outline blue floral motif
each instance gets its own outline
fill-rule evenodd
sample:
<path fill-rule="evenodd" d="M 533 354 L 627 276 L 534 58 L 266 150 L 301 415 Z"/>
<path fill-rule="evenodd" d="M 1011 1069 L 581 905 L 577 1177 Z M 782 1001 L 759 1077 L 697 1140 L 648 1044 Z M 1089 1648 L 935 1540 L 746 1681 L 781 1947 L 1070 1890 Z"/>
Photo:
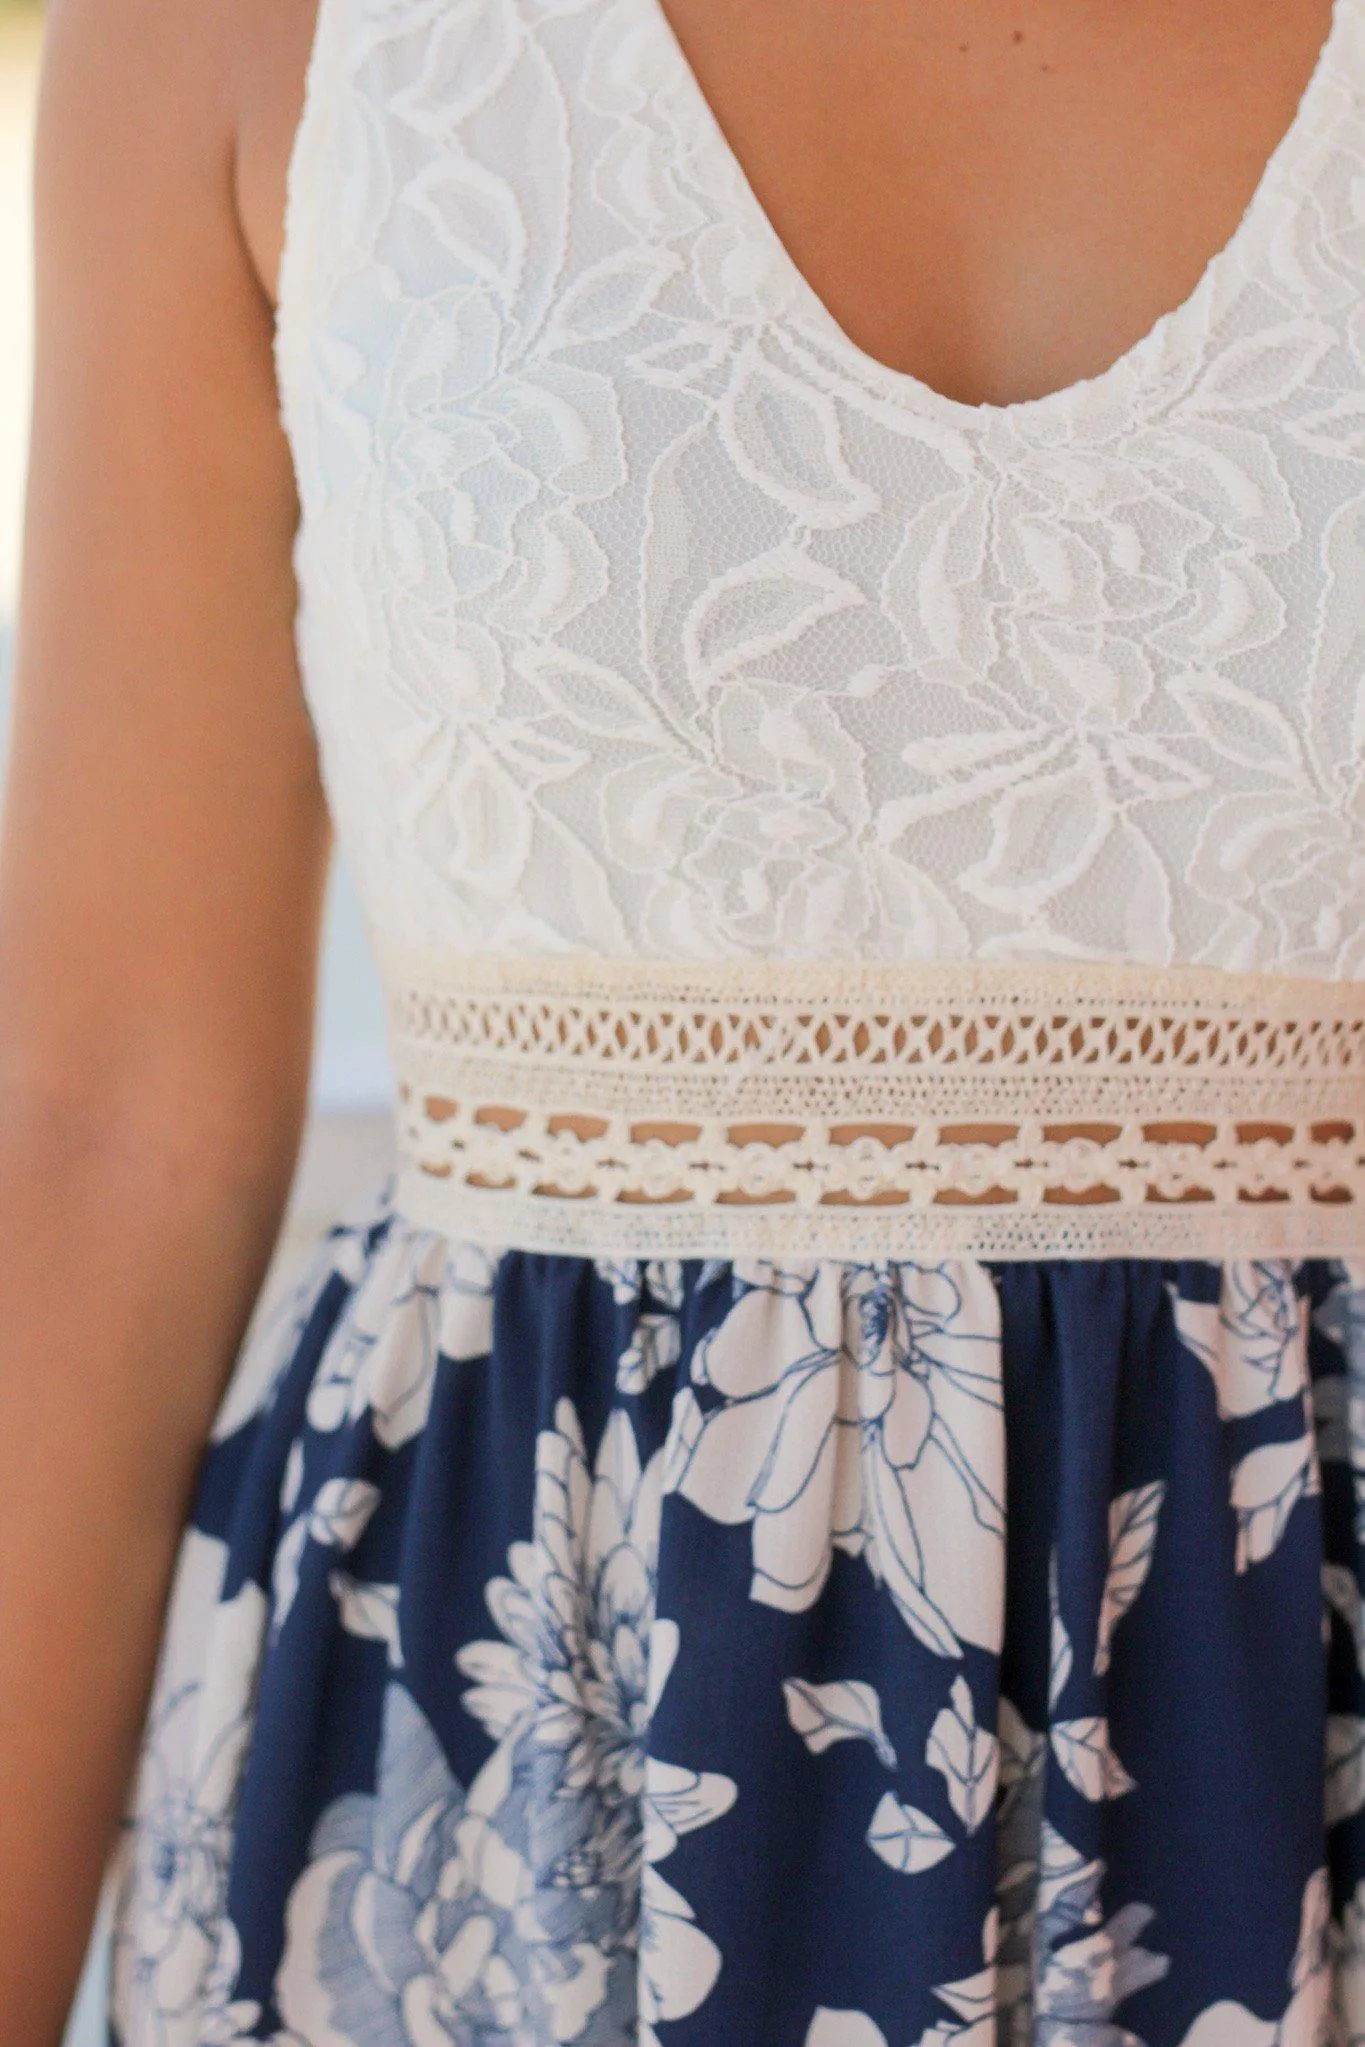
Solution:
<path fill-rule="evenodd" d="M 630 1967 L 589 1937 L 575 1942 L 536 1896 L 524 1858 L 506 1837 L 499 1815 L 512 1789 L 508 1755 L 500 1751 L 467 1793 L 455 1780 L 427 1720 L 401 1684 L 387 1688 L 375 1794 L 348 1794 L 326 1812 L 312 1839 L 309 1864 L 289 1899 L 286 1950 L 275 1990 L 283 2017 L 310 2047 L 368 2047 L 374 2040 L 412 2043 L 446 2039 L 470 2047 L 517 2047 L 525 2039 L 618 2042 L 631 1991 Z"/>
<path fill-rule="evenodd" d="M 624 1395 L 644 1393 L 660 1373 L 676 1368 L 682 1348 L 678 1314 L 683 1301 L 684 1282 L 682 1262 L 676 1259 L 645 1260 L 631 1259 L 621 1261 L 597 1260 L 595 1267 L 598 1276 L 611 1286 L 617 1304 L 634 1310 L 630 1338 L 620 1355 L 617 1368 L 617 1390 Z"/>
<path fill-rule="evenodd" d="M 590 1469 L 573 1404 L 560 1400 L 555 1426 L 538 1437 L 532 1540 L 512 1547 L 509 1575 L 489 1582 L 486 1599 L 502 1639 L 467 1643 L 456 1662 L 472 1683 L 463 1700 L 497 1744 L 465 1793 L 450 1771 L 429 1724 L 401 1685 L 389 1686 L 376 1794 L 344 1796 L 323 1818 L 289 1908 L 289 1941 L 277 1988 L 285 2021 L 318 2047 L 390 2038 L 417 2047 L 440 2037 L 497 2047 L 544 2039 L 607 2047 L 653 2021 L 695 2009 L 713 1986 L 721 1955 L 658 1869 L 681 1835 L 720 1817 L 736 1796 L 730 1778 L 673 1767 L 647 1752 L 651 1722 L 678 1649 L 678 1627 L 654 1616 L 662 1453 L 642 1469 L 630 1419 L 615 1411 Z M 372 1909 L 398 1915 L 407 1932 L 374 1948 L 357 1930 L 368 1918 Z"/>

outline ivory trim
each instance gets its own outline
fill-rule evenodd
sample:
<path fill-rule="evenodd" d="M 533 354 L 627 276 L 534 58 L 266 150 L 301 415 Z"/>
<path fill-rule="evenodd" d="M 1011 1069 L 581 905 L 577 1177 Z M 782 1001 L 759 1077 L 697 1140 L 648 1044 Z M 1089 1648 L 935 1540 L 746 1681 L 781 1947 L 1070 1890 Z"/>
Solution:
<path fill-rule="evenodd" d="M 1355 1254 L 1365 1248 L 1365 984 L 1089 963 L 658 962 L 556 954 L 519 958 L 435 955 L 381 943 L 400 1092 L 401 1204 L 414 1219 L 454 1235 L 529 1249 L 606 1255 L 912 1257 L 973 1254 L 992 1258 Z M 1197 1123 L 1200 1142 L 1176 1141 L 1164 1125 Z M 961 1125 L 991 1126 L 991 1142 L 964 1141 Z M 568 1115 L 596 1119 L 586 1136 L 562 1128 Z M 681 1142 L 651 1134 L 663 1123 L 689 1126 Z M 878 1126 L 853 1143 L 840 1126 Z"/>

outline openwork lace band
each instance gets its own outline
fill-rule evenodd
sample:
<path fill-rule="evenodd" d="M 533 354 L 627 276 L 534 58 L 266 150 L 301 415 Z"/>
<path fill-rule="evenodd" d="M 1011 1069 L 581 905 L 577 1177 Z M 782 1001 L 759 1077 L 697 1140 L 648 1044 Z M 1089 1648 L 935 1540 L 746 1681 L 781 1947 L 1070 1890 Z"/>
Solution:
<path fill-rule="evenodd" d="M 454 1236 L 548 1251 L 637 1256 L 1032 1257 L 1300 1255 L 1365 1251 L 1365 985 L 1283 977 L 1077 965 L 876 965 L 797 962 L 661 963 L 579 956 L 463 957 L 384 947 L 399 1098 L 400 1206 L 415 1219 Z"/>

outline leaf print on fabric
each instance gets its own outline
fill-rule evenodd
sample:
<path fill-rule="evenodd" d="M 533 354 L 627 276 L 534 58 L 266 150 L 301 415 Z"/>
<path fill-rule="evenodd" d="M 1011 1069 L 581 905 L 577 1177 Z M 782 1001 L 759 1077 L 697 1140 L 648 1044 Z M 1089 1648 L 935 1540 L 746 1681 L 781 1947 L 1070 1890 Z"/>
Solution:
<path fill-rule="evenodd" d="M 532 683 L 552 719 L 568 724 L 583 734 L 585 742 L 605 741 L 649 747 L 656 746 L 665 733 L 660 720 L 619 675 L 601 665 L 552 646 L 530 648 L 518 656 L 518 671 Z"/>
<path fill-rule="evenodd" d="M 842 447 L 838 415 L 834 404 L 822 393 L 770 363 L 755 344 L 742 355 L 716 415 L 720 437 L 739 474 L 771 496 L 805 527 L 816 529 L 844 526 L 867 516 L 879 507 L 876 490 L 853 475 Z"/>
<path fill-rule="evenodd" d="M 214 1416 L 209 1439 L 211 1445 L 228 1438 L 271 1404 L 282 1374 L 290 1365 L 305 1327 L 328 1283 L 338 1281 L 352 1288 L 360 1282 L 370 1256 L 370 1227 L 339 1222 L 317 1243 L 295 1282 L 276 1296 L 271 1288 L 262 1293 L 234 1368 Z"/>
<path fill-rule="evenodd" d="M 290 1613 L 298 1586 L 301 1558 L 308 1540 L 346 1552 L 354 1548 L 380 1501 L 380 1489 L 370 1481 L 338 1478 L 324 1482 L 310 1507 L 295 1517 L 276 1549 L 272 1571 L 272 1634 L 277 1634 Z M 294 1453 L 302 1448 L 296 1441 L 289 1460 L 291 1470 L 301 1470 L 301 1463 L 295 1464 Z"/>
<path fill-rule="evenodd" d="M 1073 1668 L 1074 1656 L 1070 1635 L 1060 1610 L 1057 1551 L 1054 1547 L 1050 1557 L 1048 1580 L 1049 1612 L 1049 1683 L 1048 1694 L 1049 1708 L 1054 1709 L 1066 1686 Z"/>
<path fill-rule="evenodd" d="M 304 1464 L 304 1453 L 302 1440 L 296 1437 L 291 1444 L 286 1460 L 280 1488 L 279 1503 L 282 1514 L 292 1514 L 297 1503 L 302 1483 Z"/>
<path fill-rule="evenodd" d="M 1124 1768 L 1110 1744 L 1108 1722 L 1103 1716 L 1084 1716 L 1052 1723 L 1049 1734 L 1053 1752 L 1067 1780 L 1086 1798 L 1093 1801 L 1121 1797 L 1135 1788 L 1135 1781 Z"/>
<path fill-rule="evenodd" d="M 995 1734 L 978 1726 L 972 1692 L 965 1678 L 959 1675 L 953 1682 L 950 1705 L 941 1709 L 933 1722 L 926 1750 L 926 1761 L 944 1777 L 952 1807 L 969 1834 L 976 1832 L 994 1805 L 1001 1747 Z"/>
<path fill-rule="evenodd" d="M 1192 405 L 1200 412 L 1252 412 L 1264 406 L 1281 403 L 1307 383 L 1332 345 L 1332 330 L 1323 322 L 1301 316 L 1264 329 L 1251 336 L 1229 342 L 1212 361 L 1192 392 Z"/>
<path fill-rule="evenodd" d="M 732 1781 L 716 1773 L 682 1768 L 649 1754 L 645 1761 L 644 1790 L 644 1852 L 647 1865 L 656 1865 L 672 1853 L 681 1837 L 721 1816 L 734 1803 L 736 1792 Z M 651 1681 L 650 1710 L 654 1711 L 671 1667 L 672 1647 L 677 1641 L 676 1629 L 664 1633 L 667 1624 L 656 1621 L 654 1639 L 665 1643 Z"/>
<path fill-rule="evenodd" d="M 1241 760 L 1246 766 L 1296 786 L 1304 779 L 1299 741 L 1288 719 L 1275 707 L 1215 673 L 1185 675 L 1172 682 L 1172 692 L 1198 730 L 1205 732 L 1228 758 Z"/>
<path fill-rule="evenodd" d="M 667 280 L 679 270 L 680 258 L 668 251 L 638 247 L 622 251 L 582 271 L 559 297 L 544 342 L 547 349 L 565 348 L 619 337 L 637 328 L 654 303 Z"/>
<path fill-rule="evenodd" d="M 998 1908 L 992 1907 L 987 1915 L 982 1935 L 983 1967 L 960 1980 L 934 1985 L 934 1996 L 949 2007 L 958 2023 L 939 2021 L 923 2033 L 917 2047 L 997 2047 L 998 1959 L 1000 1940 L 1000 1917 Z"/>
<path fill-rule="evenodd" d="M 1331 1969 L 1332 1937 L 1329 1882 L 1325 1868 L 1310 1876 L 1303 1895 L 1298 1943 L 1290 1970 L 1290 2000 L 1279 2023 L 1260 2020 L 1244 2006 L 1228 2000 L 1203 2012 L 1185 2035 L 1180 2047 L 1324 2047 L 1325 2042 L 1341 2043 L 1342 2035 L 1333 2024 Z"/>
<path fill-rule="evenodd" d="M 395 1669 L 402 1668 L 403 1658 L 400 1638 L 399 1589 L 396 1584 L 366 1583 L 338 1570 L 329 1575 L 329 1586 L 336 1602 L 342 1626 L 346 1631 L 363 1639 L 385 1643 L 390 1666 Z"/>
<path fill-rule="evenodd" d="M 322 1544 L 345 1550 L 354 1548 L 379 1503 L 380 1489 L 367 1480 L 338 1478 L 323 1482 L 306 1517 L 311 1538 Z"/>
<path fill-rule="evenodd" d="M 681 1354 L 681 1332 L 676 1316 L 665 1313 L 642 1315 L 636 1324 L 631 1343 L 621 1354 L 618 1365 L 617 1388 L 622 1395 L 643 1394 L 660 1374 L 675 1369 Z"/>
<path fill-rule="evenodd" d="M 1325 1824 L 1330 1829 L 1365 1809 L 1365 1719 L 1350 1714 L 1328 1714 L 1325 1733 Z"/>
<path fill-rule="evenodd" d="M 984 1268 L 910 1265 L 781 1267 L 755 1260 L 734 1267 L 740 1297 L 692 1355 L 696 1394 L 684 1386 L 677 1397 L 666 1455 L 666 1485 L 719 1523 L 753 1523 L 754 1599 L 791 1612 L 810 1607 L 827 1581 L 835 1548 L 863 1558 L 913 1633 L 938 1655 L 956 1656 L 965 1641 L 998 1650 L 1003 1622 L 1003 1458 L 997 1294 Z"/>
<path fill-rule="evenodd" d="M 1190 1300 L 1170 1286 L 1175 1325 L 1182 1342 L 1207 1368 L 1216 1390 L 1219 1416 L 1225 1419 L 1260 1413 L 1280 1401 L 1302 1397 L 1308 1386 L 1306 1347 L 1307 1304 L 1300 1300 L 1290 1267 L 1283 1261 L 1228 1261 L 1221 1269 L 1221 1297 L 1217 1303 Z"/>
<path fill-rule="evenodd" d="M 618 1305 L 632 1307 L 639 1303 L 644 1282 L 644 1265 L 641 1260 L 632 1258 L 621 1259 L 597 1258 L 592 1266 L 598 1278 L 611 1289 L 615 1301 Z"/>
<path fill-rule="evenodd" d="M 1331 1895 L 1329 1874 L 1325 1867 L 1316 1870 L 1306 1883 L 1301 1912 L 1299 1937 L 1290 1971 L 1291 2000 L 1280 2023 L 1278 2047 L 1311 2047 L 1311 2043 L 1321 2038 L 1328 2024 L 1332 1993 L 1330 1973 L 1331 1935 Z"/>
<path fill-rule="evenodd" d="M 624 1395 L 642 1395 L 660 1373 L 676 1368 L 681 1354 L 681 1311 L 683 1299 L 683 1276 L 681 1260 L 597 1259 L 593 1265 L 598 1277 L 611 1287 L 616 1303 L 636 1310 L 629 1341 L 619 1357 L 616 1377 L 617 1391 Z"/>
<path fill-rule="evenodd" d="M 887 2047 L 886 2037 L 881 2030 L 865 2013 L 849 2010 L 842 2011 L 820 2006 L 816 2010 L 802 2047 Z"/>
<path fill-rule="evenodd" d="M 689 671 L 699 692 L 796 643 L 818 623 L 865 601 L 857 586 L 794 546 L 784 546 L 723 572 L 705 589 L 683 631 Z"/>
<path fill-rule="evenodd" d="M 896 1768 L 896 1753 L 884 1732 L 879 1698 L 874 1687 L 862 1681 L 850 1680 L 817 1684 L 794 1678 L 783 1681 L 783 1691 L 790 1723 L 812 1753 L 820 1754 L 836 1743 L 847 1740 L 864 1740 L 869 1742 L 886 1768 Z"/>
<path fill-rule="evenodd" d="M 1201 2013 L 1184 2037 L 1180 2047 L 1276 2047 L 1278 2029 L 1273 2022 L 1260 2020 L 1244 2006 L 1227 2001 L 1222 2001 Z M 1318 2041 L 1310 2037 L 1303 2047 L 1318 2047 Z"/>
<path fill-rule="evenodd" d="M 1095 1676 L 1102 1676 L 1109 1670 L 1114 1630 L 1138 1596 L 1150 1570 L 1161 1504 L 1165 1493 L 1165 1482 L 1155 1481 L 1118 1495 L 1111 1503 L 1109 1513 L 1109 1560 L 1102 1601 L 1093 1671 Z"/>
<path fill-rule="evenodd" d="M 271 1636 L 277 1635 L 292 1611 L 298 1588 L 301 1562 L 309 1535 L 307 1515 L 299 1515 L 292 1521 L 279 1542 L 272 1563 L 271 1586 Z"/>
<path fill-rule="evenodd" d="M 692 1905 L 659 1873 L 658 1864 L 670 1854 L 681 1836 L 722 1816 L 736 1800 L 737 1786 L 721 1773 L 684 1770 L 649 1756 L 645 1766 L 644 1853 L 640 1903 L 640 1970 L 637 1985 L 640 2047 L 657 2047 L 655 2022 L 688 2016 L 706 2000 L 721 1969 L 720 1947 L 698 1926 Z M 668 1672 L 664 1668 L 652 1697 L 655 1704 Z"/>
<path fill-rule="evenodd" d="M 905 1874 L 918 1874 L 931 1868 L 953 1852 L 955 1845 L 950 1836 L 927 1814 L 896 1799 L 888 1790 L 878 1803 L 867 1832 L 868 1845 L 889 1867 Z"/>
<path fill-rule="evenodd" d="M 1306 1413 L 1304 1434 L 1292 1442 L 1263 1445 L 1239 1461 L 1233 1468 L 1231 1498 L 1237 1522 L 1236 1569 L 1240 1573 L 1269 1557 L 1282 1539 L 1295 1506 L 1321 1492 L 1321 1483 L 1310 1414 Z"/>

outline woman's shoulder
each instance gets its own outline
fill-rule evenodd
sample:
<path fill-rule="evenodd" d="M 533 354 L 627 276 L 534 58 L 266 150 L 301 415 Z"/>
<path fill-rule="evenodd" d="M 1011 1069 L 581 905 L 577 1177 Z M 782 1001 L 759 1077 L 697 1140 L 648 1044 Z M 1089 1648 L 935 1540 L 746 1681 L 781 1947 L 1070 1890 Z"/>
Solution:
<path fill-rule="evenodd" d="M 301 105 L 317 5 L 311 0 L 198 0 L 188 9 L 175 0 L 52 0 L 45 40 L 38 148 L 38 204 L 50 236 L 67 224 L 94 257 L 104 223 L 115 246 L 137 234 L 146 260 L 184 266 L 187 236 L 200 242 L 217 234 L 243 241 L 266 296 L 273 300 L 283 229 L 285 178 Z"/>

